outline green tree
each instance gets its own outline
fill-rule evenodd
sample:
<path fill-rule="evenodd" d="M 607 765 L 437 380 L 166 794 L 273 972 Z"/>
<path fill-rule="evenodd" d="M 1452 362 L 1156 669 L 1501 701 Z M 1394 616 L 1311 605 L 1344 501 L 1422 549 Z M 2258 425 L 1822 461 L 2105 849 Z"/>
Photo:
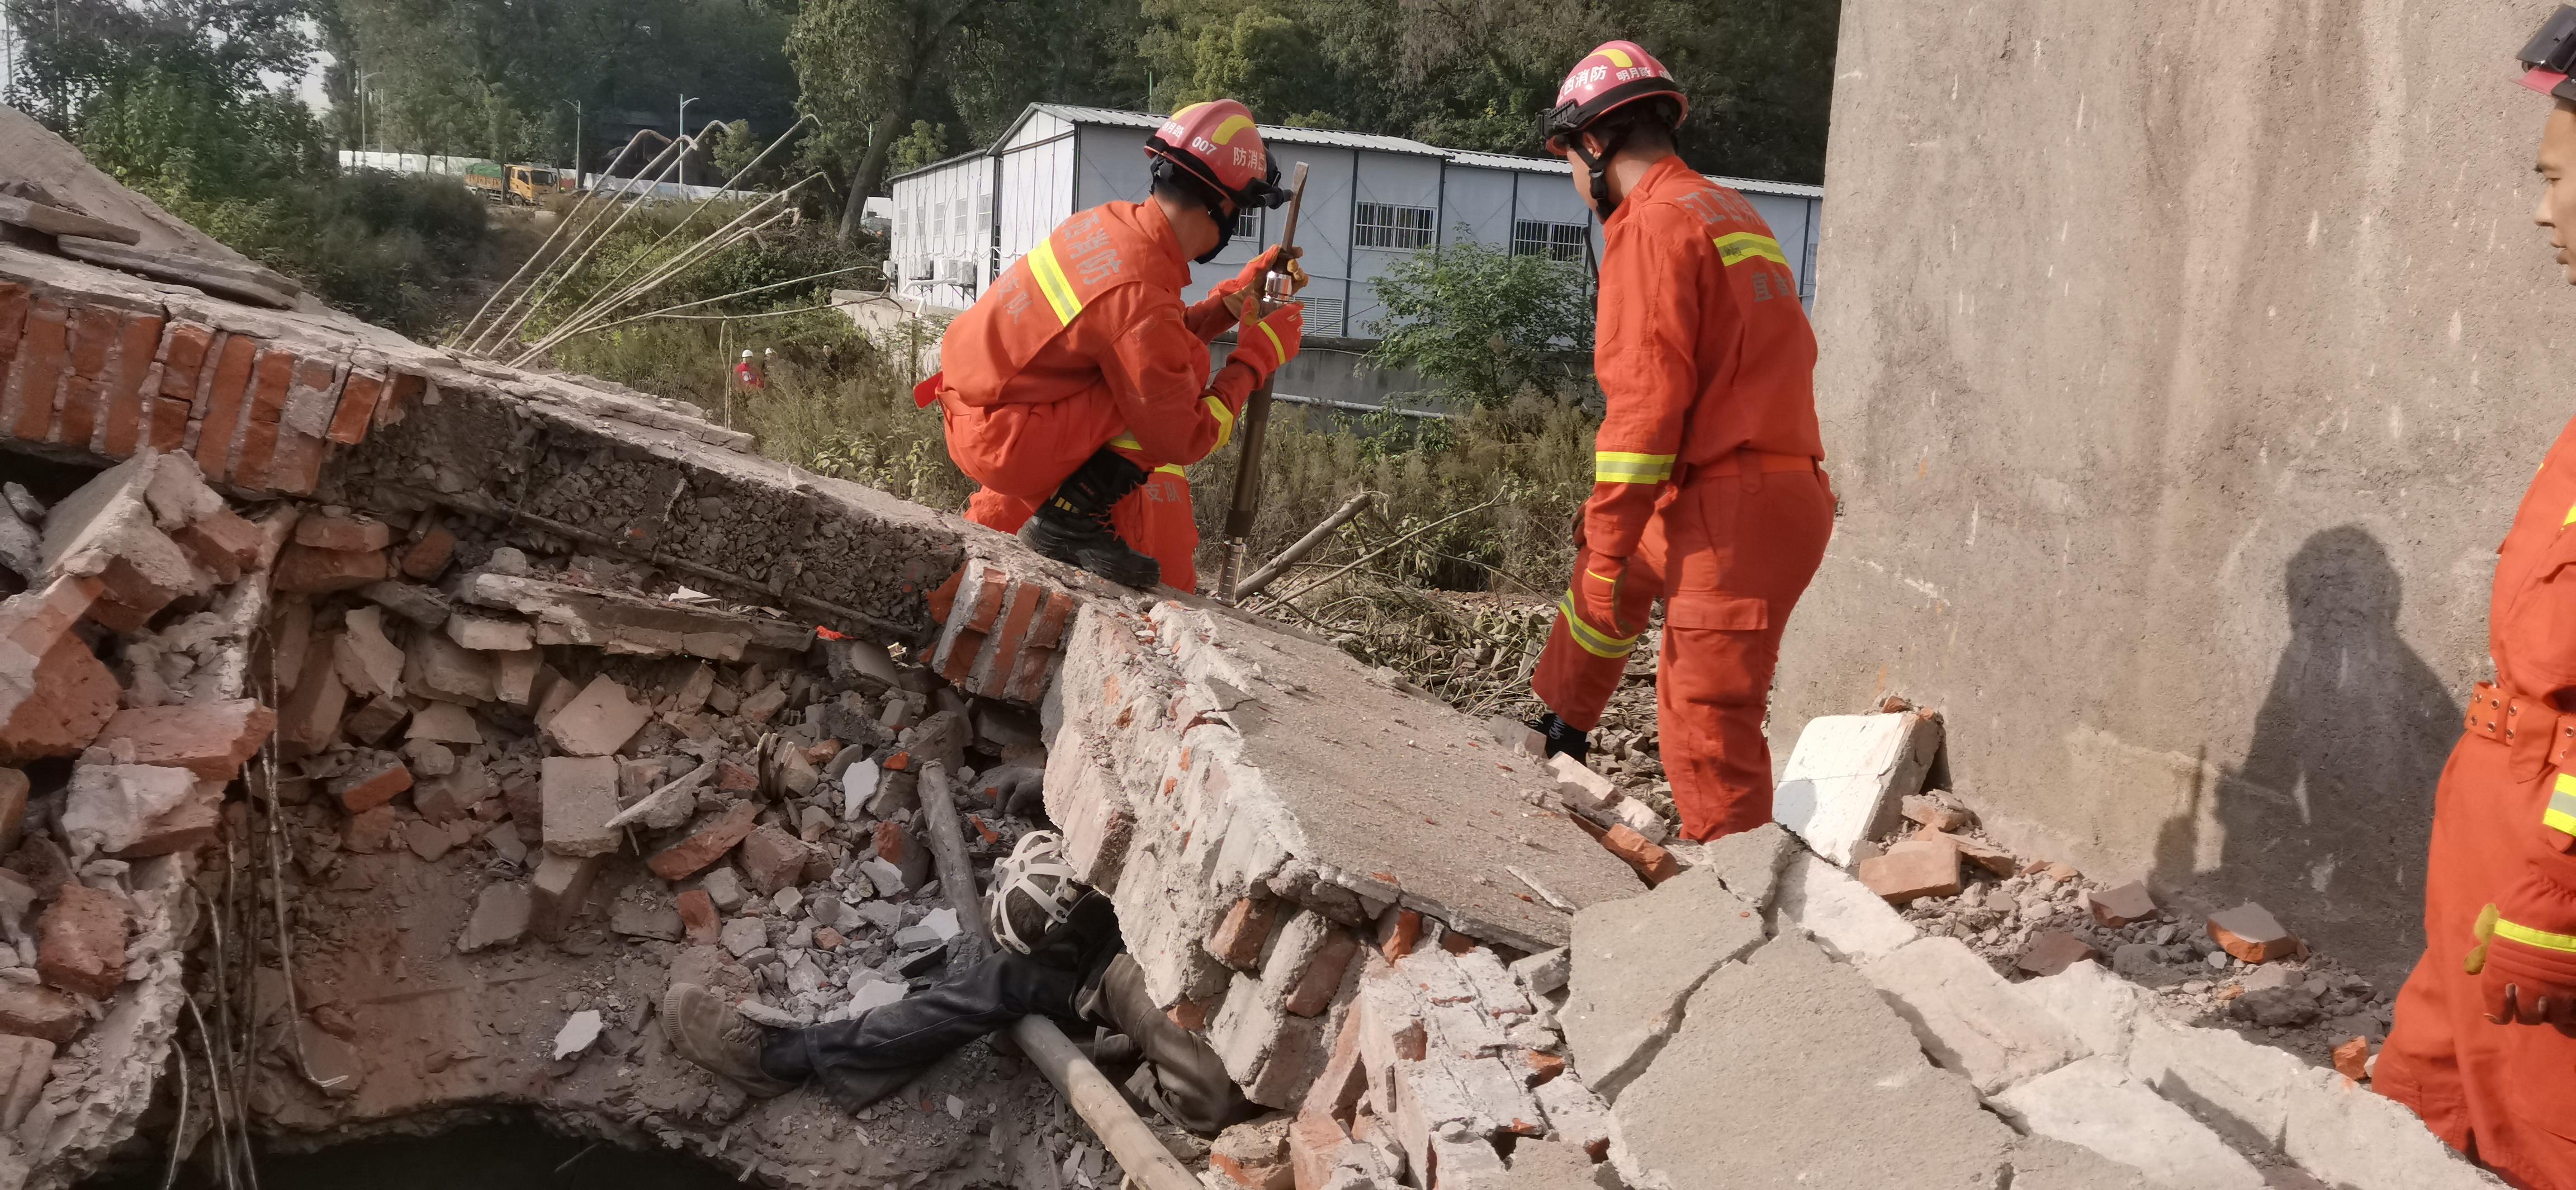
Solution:
<path fill-rule="evenodd" d="M 908 135 L 896 141 L 891 152 L 890 169 L 896 172 L 913 170 L 940 160 L 949 155 L 948 125 L 915 119 Z"/>
<path fill-rule="evenodd" d="M 1383 366 L 1415 368 L 1441 396 L 1490 408 L 1503 406 L 1527 389 L 1552 398 L 1580 392 L 1588 372 L 1593 326 L 1591 286 L 1581 266 L 1532 255 L 1516 255 L 1463 238 L 1448 247 L 1420 251 L 1372 281 L 1373 288 L 1386 313 L 1377 328 L 1383 339 L 1369 357 Z"/>
<path fill-rule="evenodd" d="M 854 244 L 866 197 L 880 190 L 897 142 L 935 86 L 964 29 L 991 9 L 994 0 L 805 0 L 788 37 L 788 50 L 801 84 L 801 105 L 821 126 L 808 157 L 848 161 L 849 184 L 840 232 L 843 245 Z"/>

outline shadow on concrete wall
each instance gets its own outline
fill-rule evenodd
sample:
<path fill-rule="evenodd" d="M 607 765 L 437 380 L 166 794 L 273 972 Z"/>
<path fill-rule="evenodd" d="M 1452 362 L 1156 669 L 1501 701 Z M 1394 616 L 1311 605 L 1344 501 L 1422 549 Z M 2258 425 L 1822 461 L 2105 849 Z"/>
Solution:
<path fill-rule="evenodd" d="M 2347 524 L 2312 535 L 2286 565 L 2284 589 L 2291 630 L 2242 765 L 2217 777 L 2214 791 L 2196 787 L 2186 813 L 2167 823 L 2159 839 L 2153 886 L 2192 893 L 2221 905 L 2257 900 L 2321 952 L 2366 972 L 2391 989 L 2420 952 L 2423 876 L 2435 788 L 2448 751 L 2460 734 L 2462 710 L 2430 666 L 2407 645 L 2396 629 L 2402 583 L 2382 544 L 2365 529 Z M 2195 872 L 2205 795 L 2223 837 L 2217 869 Z"/>

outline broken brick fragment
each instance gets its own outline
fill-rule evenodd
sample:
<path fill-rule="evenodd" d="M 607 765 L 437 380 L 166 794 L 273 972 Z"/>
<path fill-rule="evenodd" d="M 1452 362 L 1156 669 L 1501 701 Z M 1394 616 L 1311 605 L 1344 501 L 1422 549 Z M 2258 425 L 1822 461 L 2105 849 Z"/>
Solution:
<path fill-rule="evenodd" d="M 1667 849 L 1652 842 L 1631 827 L 1624 824 L 1610 827 L 1600 838 L 1603 847 L 1629 865 L 1651 888 L 1682 873 L 1683 868 Z"/>
<path fill-rule="evenodd" d="M 1862 861 L 1855 874 L 1866 887 L 1892 904 L 1900 906 L 1926 896 L 1955 896 L 1961 889 L 1959 848 L 1947 839 L 1911 839 L 1892 845 L 1884 855 Z"/>
<path fill-rule="evenodd" d="M 442 526 L 432 528 L 403 553 L 400 569 L 405 576 L 415 581 L 426 582 L 435 580 L 451 562 L 457 542 L 454 533 Z"/>
<path fill-rule="evenodd" d="M 1272 898 L 1245 897 L 1237 900 L 1220 921 L 1206 942 L 1207 951 L 1225 965 L 1239 971 L 1250 973 L 1258 968 L 1263 948 L 1277 922 L 1281 902 Z"/>
<path fill-rule="evenodd" d="M 383 522 L 355 517 L 309 514 L 300 518 L 295 527 L 293 540 L 297 544 L 321 550 L 348 552 L 385 550 L 391 543 L 391 528 Z"/>
<path fill-rule="evenodd" d="M 665 880 L 677 881 L 696 874 L 716 862 L 753 832 L 760 806 L 747 800 L 728 806 L 722 813 L 703 820 L 700 826 L 687 837 L 655 854 L 647 862 L 648 869 Z"/>
<path fill-rule="evenodd" d="M 396 755 L 384 753 L 329 781 L 328 789 L 348 813 L 358 814 L 386 804 L 413 786 L 413 774 Z"/>
<path fill-rule="evenodd" d="M 692 945 L 714 945 L 718 943 L 721 921 L 712 898 L 704 889 L 689 889 L 680 893 L 676 899 L 676 907 L 680 915 L 687 938 Z"/>
<path fill-rule="evenodd" d="M 18 983 L 0 983 L 0 1034 L 39 1038 L 59 1044 L 71 1042 L 86 1024 L 86 1018 L 75 999 L 58 992 Z"/>
<path fill-rule="evenodd" d="M 129 916 L 125 901 L 116 895 L 69 880 L 62 885 L 53 904 L 46 909 L 38 924 L 39 973 L 45 984 L 102 999 L 109 998 L 123 981 Z"/>
<path fill-rule="evenodd" d="M 225 508 L 218 508 L 171 532 L 172 537 L 191 558 L 214 575 L 220 583 L 232 583 L 258 566 L 264 543 L 263 535 L 258 525 Z"/>
<path fill-rule="evenodd" d="M 2088 894 L 2088 908 L 2094 919 L 2105 927 L 2116 929 L 2158 916 L 2159 910 L 2150 892 L 2142 882 L 2133 881 L 2118 887 Z"/>
<path fill-rule="evenodd" d="M 751 831 L 741 842 L 741 865 L 748 880 L 762 895 L 773 895 L 782 890 L 802 883 L 804 871 L 813 854 L 812 849 L 794 836 L 776 827 L 762 826 Z"/>
<path fill-rule="evenodd" d="M 72 629 L 93 604 L 101 587 L 96 580 L 66 576 L 0 602 L 0 764 L 76 753 L 90 743 L 117 711 L 122 693 L 114 676 Z"/>
<path fill-rule="evenodd" d="M 1535 1087 L 1551 1081 L 1564 1073 L 1566 1069 L 1566 1063 L 1563 1057 L 1537 1050 L 1526 1050 L 1523 1055 L 1525 1068 L 1524 1075 L 1525 1085 Z"/>
<path fill-rule="evenodd" d="M 1419 912 L 1408 909 L 1395 909 L 1379 916 L 1376 925 L 1375 942 L 1381 954 L 1390 962 L 1397 961 L 1411 954 L 1419 940 L 1422 929 L 1422 918 Z"/>
<path fill-rule="evenodd" d="M 1300 978 L 1287 997 L 1284 1006 L 1286 1012 L 1299 1017 L 1315 1017 L 1327 1012 L 1340 989 L 1351 962 L 1360 952 L 1360 940 L 1353 931 L 1338 928 L 1329 930 Z"/>
<path fill-rule="evenodd" d="M 230 780 L 276 727 L 277 715 L 256 700 L 247 698 L 220 702 L 183 704 L 122 710 L 109 720 L 97 739 L 104 746 L 122 741 L 133 749 L 131 763 L 182 767 L 207 780 Z"/>
<path fill-rule="evenodd" d="M 2211 916 L 2207 921 L 2208 935 L 2229 954 L 2248 963 L 2261 963 L 2301 953 L 2301 943 L 2273 915 L 2258 904 L 2250 902 Z"/>
<path fill-rule="evenodd" d="M 2364 1081 L 2368 1076 L 2368 1065 L 2371 1054 L 2371 1044 L 2366 1036 L 2355 1035 L 2332 1050 L 2332 1062 L 2335 1069 L 2346 1077 L 2356 1082 Z"/>
<path fill-rule="evenodd" d="M 272 575 L 273 589 L 288 592 L 321 593 L 354 590 L 388 578 L 390 571 L 385 554 L 378 551 L 347 551 L 322 549 L 295 542 L 281 550 Z"/>
<path fill-rule="evenodd" d="M 2044 930 L 2033 935 L 2016 960 L 2017 969 L 2035 976 L 2046 976 L 2058 974 L 2076 962 L 2101 958 L 2099 950 L 2072 933 L 2062 930 Z"/>

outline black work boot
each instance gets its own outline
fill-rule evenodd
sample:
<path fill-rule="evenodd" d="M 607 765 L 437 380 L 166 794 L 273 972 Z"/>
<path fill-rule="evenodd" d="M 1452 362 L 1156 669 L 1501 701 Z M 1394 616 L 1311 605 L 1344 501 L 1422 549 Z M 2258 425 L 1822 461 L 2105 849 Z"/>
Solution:
<path fill-rule="evenodd" d="M 1531 728 L 1539 732 L 1545 739 L 1544 749 L 1546 758 L 1561 754 L 1570 756 L 1579 762 L 1587 761 L 1589 745 L 1588 733 L 1575 730 L 1551 711 L 1531 723 Z"/>
<path fill-rule="evenodd" d="M 1104 447 L 1084 462 L 1020 529 L 1019 537 L 1040 555 L 1076 566 L 1122 585 L 1149 590 L 1160 583 L 1160 565 L 1150 556 L 1134 550 L 1118 537 L 1110 520 L 1112 507 L 1147 482 L 1147 471 Z"/>

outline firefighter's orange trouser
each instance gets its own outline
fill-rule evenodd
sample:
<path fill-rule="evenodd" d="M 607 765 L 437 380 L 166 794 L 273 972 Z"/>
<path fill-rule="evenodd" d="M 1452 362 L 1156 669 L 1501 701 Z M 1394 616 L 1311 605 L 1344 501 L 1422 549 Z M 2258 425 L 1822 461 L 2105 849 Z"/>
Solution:
<path fill-rule="evenodd" d="M 1819 567 L 1832 526 L 1834 500 L 1824 473 L 1811 461 L 1764 455 L 1747 468 L 1736 457 L 1693 470 L 1659 505 L 1626 569 L 1618 614 L 1627 633 L 1640 633 L 1657 599 L 1667 608 L 1657 663 L 1659 749 L 1687 839 L 1706 840 L 1756 827 L 1772 818 L 1772 767 L 1763 728 L 1767 697 L 1789 613 Z M 1533 678 L 1535 693 L 1559 718 L 1579 730 L 1591 731 L 1620 681 L 1628 658 L 1597 655 L 1575 642 L 1560 613 Z"/>
<path fill-rule="evenodd" d="M 2435 1133 L 2528 1190 L 2576 1190 L 2576 1061 L 2576 1041 L 2546 1026 L 2494 1025 L 2484 1018 L 2478 979 L 2463 969 L 2478 914 L 2529 871 L 2530 834 L 2549 801 L 2551 732 L 2544 729 L 2505 743 L 2471 731 L 2455 746 L 2438 784 L 2425 885 L 2425 951 L 2398 996 L 2393 1029 L 2374 1071 L 2375 1088 L 2412 1108 Z"/>
<path fill-rule="evenodd" d="M 1013 534 L 1099 446 L 1124 436 L 1124 425 L 1104 390 L 1094 388 L 1061 401 L 1039 404 L 1016 403 L 980 408 L 941 404 L 951 458 L 983 487 L 970 498 L 966 519 Z M 1130 547 L 1157 559 L 1163 584 L 1185 591 L 1195 591 L 1194 553 L 1198 542 L 1190 485 L 1179 467 L 1155 465 L 1137 450 L 1111 446 L 1115 452 L 1149 471 L 1147 483 L 1112 509 L 1113 528 Z"/>

